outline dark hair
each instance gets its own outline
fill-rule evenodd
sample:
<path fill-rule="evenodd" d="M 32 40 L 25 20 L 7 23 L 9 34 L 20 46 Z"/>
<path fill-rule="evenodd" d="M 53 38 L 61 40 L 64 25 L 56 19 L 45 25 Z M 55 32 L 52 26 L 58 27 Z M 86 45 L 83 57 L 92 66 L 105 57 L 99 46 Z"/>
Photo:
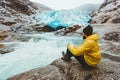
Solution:
<path fill-rule="evenodd" d="M 92 26 L 88 25 L 89 26 L 86 26 L 83 30 L 84 33 L 88 36 L 93 34 L 93 30 Z"/>

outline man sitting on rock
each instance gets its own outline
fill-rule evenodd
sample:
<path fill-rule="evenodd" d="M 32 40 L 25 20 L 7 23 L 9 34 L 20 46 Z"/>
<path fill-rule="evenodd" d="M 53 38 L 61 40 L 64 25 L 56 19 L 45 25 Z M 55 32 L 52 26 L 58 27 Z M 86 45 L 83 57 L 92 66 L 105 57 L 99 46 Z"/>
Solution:
<path fill-rule="evenodd" d="M 93 29 L 89 24 L 88 26 L 84 28 L 82 33 L 84 41 L 83 43 L 76 47 L 75 48 L 72 44 L 68 44 L 67 47 L 66 53 L 62 52 L 63 58 L 62 56 L 62 60 L 66 61 L 70 61 L 72 56 L 74 56 L 77 61 L 79 61 L 80 64 L 86 69 L 90 69 L 95 67 L 99 62 L 101 58 L 100 47 L 99 49 L 98 42 L 98 36 L 97 34 L 93 34 Z"/>

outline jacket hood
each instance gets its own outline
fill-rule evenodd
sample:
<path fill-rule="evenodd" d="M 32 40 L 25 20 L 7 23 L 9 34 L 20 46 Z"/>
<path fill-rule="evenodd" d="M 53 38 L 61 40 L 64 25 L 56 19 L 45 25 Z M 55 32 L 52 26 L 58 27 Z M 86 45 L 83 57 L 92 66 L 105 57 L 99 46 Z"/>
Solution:
<path fill-rule="evenodd" d="M 93 34 L 89 36 L 85 39 L 88 40 L 92 40 L 97 41 L 98 39 L 98 35 L 97 34 Z"/>

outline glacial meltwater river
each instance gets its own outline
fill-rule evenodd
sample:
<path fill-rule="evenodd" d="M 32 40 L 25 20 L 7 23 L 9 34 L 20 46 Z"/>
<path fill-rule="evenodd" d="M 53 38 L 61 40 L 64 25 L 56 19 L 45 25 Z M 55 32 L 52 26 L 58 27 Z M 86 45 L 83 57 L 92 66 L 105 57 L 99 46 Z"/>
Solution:
<path fill-rule="evenodd" d="M 12 45 L 11 48 L 12 46 L 15 50 L 12 52 L 2 55 L 0 55 L 0 80 L 6 80 L 6 79 L 19 73 L 39 67 L 43 67 L 49 64 L 54 60 L 61 57 L 61 52 L 66 50 L 66 45 L 69 43 L 71 43 L 75 45 L 79 45 L 82 41 L 82 38 L 80 37 L 70 36 L 72 37 L 60 36 L 56 36 L 52 33 L 45 33 L 41 34 L 31 34 L 33 35 L 29 34 L 24 36 L 28 36 L 31 37 L 29 41 L 27 42 L 14 42 L 0 43 L 3 44 Z"/>
<path fill-rule="evenodd" d="M 14 48 L 14 51 L 3 55 L 0 55 L 0 80 L 6 80 L 6 79 L 15 75 L 19 73 L 39 67 L 41 67 L 45 66 L 49 64 L 54 60 L 61 57 L 61 52 L 66 50 L 66 47 L 68 43 L 74 44 L 75 45 L 79 45 L 82 41 L 82 37 L 77 37 L 73 36 L 69 37 L 63 36 L 56 36 L 52 33 L 44 33 L 42 34 L 32 34 L 24 35 L 31 37 L 29 41 L 27 42 L 14 42 L 0 43 L 0 44 L 13 45 L 10 47 Z M 35 21 L 46 24 L 50 26 L 55 29 L 59 26 L 69 27 L 69 26 L 78 24 L 81 25 L 86 26 L 90 23 L 87 22 L 91 19 L 90 15 L 90 11 L 84 11 L 79 9 L 75 9 L 73 10 L 69 10 L 51 11 L 46 11 L 41 13 L 35 14 L 29 17 L 36 19 L 33 21 Z"/>

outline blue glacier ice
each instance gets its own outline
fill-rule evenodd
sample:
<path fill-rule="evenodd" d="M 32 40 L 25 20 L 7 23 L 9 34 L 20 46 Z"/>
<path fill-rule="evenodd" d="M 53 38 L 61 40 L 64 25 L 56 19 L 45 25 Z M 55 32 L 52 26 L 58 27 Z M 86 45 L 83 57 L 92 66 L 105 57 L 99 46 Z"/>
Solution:
<path fill-rule="evenodd" d="M 89 23 L 88 22 L 91 18 L 89 14 L 90 14 L 90 11 L 81 10 L 77 9 L 73 9 L 75 10 L 58 10 L 60 11 L 55 10 L 49 11 L 45 11 L 41 13 L 38 13 L 32 16 L 32 17 L 36 17 L 35 18 L 38 22 L 43 23 L 50 26 L 51 27 L 55 29 L 60 26 L 67 27 L 78 24 L 79 25 L 87 26 Z"/>

